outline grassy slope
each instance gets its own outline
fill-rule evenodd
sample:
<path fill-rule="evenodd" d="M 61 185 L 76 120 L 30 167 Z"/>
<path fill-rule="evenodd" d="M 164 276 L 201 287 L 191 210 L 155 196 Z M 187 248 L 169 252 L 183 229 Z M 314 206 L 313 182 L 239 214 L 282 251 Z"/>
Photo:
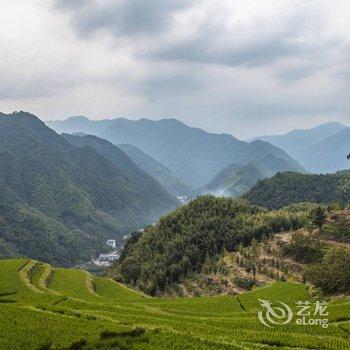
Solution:
<path fill-rule="evenodd" d="M 95 348 L 109 349 L 124 346 L 124 349 L 253 349 L 277 346 L 323 349 L 349 349 L 350 313 L 350 301 L 346 299 L 333 301 L 329 309 L 332 323 L 329 328 L 297 326 L 291 324 L 270 329 L 260 324 L 256 315 L 259 308 L 258 298 L 273 300 L 282 300 L 292 305 L 296 300 L 307 300 L 309 297 L 305 285 L 281 282 L 235 297 L 229 296 L 205 298 L 150 298 L 135 292 L 111 280 L 99 277 L 94 278 L 88 283 L 90 276 L 81 270 L 51 269 L 47 264 L 39 264 L 30 260 L 0 260 L 0 349 L 60 349 L 70 347 L 73 343 L 81 342 L 70 348 L 82 349 Z M 140 326 L 145 330 L 129 332 Z"/>

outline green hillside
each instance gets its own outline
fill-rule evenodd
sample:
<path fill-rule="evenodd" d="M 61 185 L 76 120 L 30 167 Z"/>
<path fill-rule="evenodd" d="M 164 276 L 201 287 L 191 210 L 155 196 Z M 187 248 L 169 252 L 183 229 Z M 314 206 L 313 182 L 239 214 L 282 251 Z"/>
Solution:
<path fill-rule="evenodd" d="M 328 313 L 329 327 L 313 326 L 302 326 L 295 324 L 295 316 L 289 324 L 268 328 L 258 321 L 257 313 L 261 309 L 259 299 L 288 303 L 296 315 L 296 301 L 312 301 L 305 285 L 295 283 L 279 282 L 236 296 L 226 296 L 206 298 L 151 298 L 135 292 L 110 279 L 92 276 L 83 270 L 65 269 L 58 269 L 34 260 L 18 259 L 20 260 L 0 260 L 0 349 L 22 350 L 53 349 L 159 349 L 208 349 L 217 350 L 282 348 L 315 349 L 350 349 L 349 337 L 350 325 L 349 320 L 350 304 L 348 299 L 329 300 Z"/>
<path fill-rule="evenodd" d="M 348 203 L 350 200 L 350 171 L 342 171 L 332 174 L 320 175 L 304 174 L 289 172 L 279 173 L 270 178 L 259 181 L 244 197 L 249 200 L 252 204 L 263 206 L 267 208 L 278 208 L 295 203 L 304 202 L 308 202 L 326 204 L 335 203 L 333 202 Z"/>
<path fill-rule="evenodd" d="M 155 193 L 136 181 L 123 170 L 89 147 L 77 148 L 58 135 L 33 115 L 23 112 L 8 115 L 0 113 L 0 206 L 1 210 L 0 221 L 0 257 L 26 256 L 47 261 L 59 265 L 72 265 L 81 261 L 86 261 L 106 248 L 104 243 L 107 238 L 121 239 L 122 234 L 151 223 L 161 215 L 174 207 L 177 203 L 164 192 Z"/>
<path fill-rule="evenodd" d="M 144 171 L 120 148 L 105 140 L 92 135 L 84 135 L 82 136 L 66 134 L 60 135 L 63 137 L 73 145 L 80 148 L 85 147 L 90 147 L 109 160 L 128 178 L 133 181 L 145 198 L 150 197 L 154 202 L 161 201 L 171 203 L 171 200 L 169 195 L 156 179 L 149 175 Z M 175 205 L 175 200 L 173 200 L 173 204 Z"/>
<path fill-rule="evenodd" d="M 231 252 L 238 249 L 240 244 L 249 245 L 254 239 L 261 240 L 264 236 L 278 232 L 301 228 L 307 222 L 309 211 L 304 208 L 293 208 L 270 212 L 258 207 L 249 205 L 246 201 L 228 198 L 218 198 L 207 195 L 199 198 L 161 218 L 157 225 L 147 228 L 144 233 L 133 236 L 131 240 L 127 242 L 121 257 L 112 272 L 120 280 L 151 295 L 162 294 L 181 294 L 181 286 L 187 278 L 192 279 L 204 272 L 206 268 L 216 264 L 225 251 Z"/>
<path fill-rule="evenodd" d="M 232 164 L 228 167 L 222 171 L 210 182 L 206 185 L 194 192 L 194 195 L 207 194 L 211 194 L 221 196 L 237 197 L 245 193 L 251 188 L 261 179 L 265 178 L 266 176 L 263 171 L 260 170 L 258 166 L 251 163 L 243 166 L 240 166 L 236 164 Z"/>
<path fill-rule="evenodd" d="M 171 170 L 158 161 L 152 157 L 146 154 L 136 147 L 129 144 L 121 144 L 117 146 L 122 149 L 138 166 L 151 176 L 158 180 L 159 183 L 171 194 L 175 196 L 182 195 L 190 193 L 191 189 L 189 185 L 185 184 L 184 181 L 180 180 Z"/>

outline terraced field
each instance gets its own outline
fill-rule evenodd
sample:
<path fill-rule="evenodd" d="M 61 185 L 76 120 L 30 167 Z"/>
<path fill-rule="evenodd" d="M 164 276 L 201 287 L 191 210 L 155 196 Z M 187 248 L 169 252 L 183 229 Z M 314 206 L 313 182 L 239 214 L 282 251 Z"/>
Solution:
<path fill-rule="evenodd" d="M 209 349 L 350 349 L 350 299 L 329 300 L 328 313 L 329 327 L 297 325 L 293 321 L 284 325 L 275 325 L 271 328 L 264 326 L 259 320 L 257 314 L 261 309 L 259 299 L 282 301 L 292 307 L 295 315 L 296 307 L 295 302 L 310 300 L 307 287 L 301 284 L 278 282 L 242 295 L 204 298 L 151 298 L 136 292 L 107 278 L 94 277 L 82 270 L 53 268 L 49 265 L 32 260 L 19 259 L 17 260 L 0 260 L 0 349 L 42 349 Z"/>

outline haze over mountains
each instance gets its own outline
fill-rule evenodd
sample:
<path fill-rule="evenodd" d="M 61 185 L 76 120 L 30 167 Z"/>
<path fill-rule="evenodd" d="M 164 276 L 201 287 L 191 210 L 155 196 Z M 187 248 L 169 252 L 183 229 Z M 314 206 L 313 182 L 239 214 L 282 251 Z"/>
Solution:
<path fill-rule="evenodd" d="M 151 176 L 138 167 L 127 154 L 118 147 L 108 141 L 92 135 L 85 135 L 81 136 L 69 134 L 60 135 L 73 145 L 80 148 L 86 147 L 90 147 L 110 161 L 122 172 L 140 186 L 140 191 L 147 191 L 146 195 L 155 197 L 151 200 L 156 201 L 160 198 L 166 201 L 169 199 L 169 195 L 161 185 Z"/>
<path fill-rule="evenodd" d="M 120 240 L 123 235 L 157 221 L 160 217 L 180 204 L 174 197 L 185 193 L 191 197 L 207 193 L 236 197 L 245 193 L 254 186 L 249 195 L 254 199 L 266 196 L 277 203 L 276 195 L 280 186 L 283 193 L 299 178 L 302 184 L 312 182 L 314 178 L 300 174 L 294 175 L 284 175 L 282 183 L 275 182 L 275 173 L 293 174 L 305 172 L 304 168 L 283 150 L 265 141 L 258 140 L 248 143 L 226 134 L 212 134 L 199 129 L 190 127 L 174 119 L 155 121 L 144 119 L 133 121 L 123 119 L 92 121 L 82 117 L 70 118 L 66 121 L 47 123 L 59 131 L 67 132 L 59 135 L 34 116 L 25 112 L 16 112 L 12 114 L 0 114 L 0 258 L 24 255 L 61 265 L 72 265 L 92 257 L 106 249 L 105 240 L 109 238 Z M 310 138 L 321 140 L 313 154 L 326 155 L 331 162 L 339 156 L 332 153 L 332 147 L 348 154 L 349 128 L 331 124 L 309 132 L 304 132 L 312 150 L 314 146 Z M 336 200 L 345 190 L 344 176 L 336 176 L 337 182 L 334 189 Z M 301 133 L 295 132 L 288 138 L 299 137 Z M 307 191 L 302 185 L 298 185 L 303 195 Z M 262 196 L 253 194 L 259 192 L 263 185 Z M 330 184 L 334 184 L 334 177 L 329 177 Z M 318 182 L 327 187 L 328 176 L 325 182 Z M 327 162 L 323 157 L 324 166 L 330 166 Z M 271 181 L 258 181 L 273 177 Z"/>
<path fill-rule="evenodd" d="M 8 115 L 0 113 L 0 257 L 28 256 L 61 265 L 72 265 L 80 261 L 85 261 L 105 249 L 105 240 L 111 237 L 121 241 L 122 235 L 156 221 L 159 216 L 172 210 L 178 203 L 152 178 L 136 166 L 126 154 L 108 142 L 94 137 L 79 138 L 59 136 L 36 117 L 28 113 L 21 112 Z M 74 142 L 78 147 L 72 146 Z"/>
<path fill-rule="evenodd" d="M 321 173 L 328 173 L 349 168 L 350 166 L 345 156 L 349 153 L 350 147 L 350 128 L 342 124 L 338 123 L 330 122 L 315 127 L 310 129 L 296 129 L 284 135 L 277 135 L 261 136 L 254 139 L 266 141 L 284 150 L 299 162 L 303 167 L 312 172 Z"/>
<path fill-rule="evenodd" d="M 73 133 L 80 132 L 92 134 L 108 140 L 114 144 L 130 144 L 163 164 L 173 172 L 179 178 L 183 180 L 195 189 L 207 184 L 219 173 L 227 167 L 234 163 L 241 166 L 253 163 L 263 164 L 264 172 L 272 175 L 279 171 L 305 171 L 302 167 L 284 151 L 267 142 L 257 141 L 249 143 L 241 141 L 231 135 L 209 133 L 197 128 L 190 127 L 175 119 L 165 119 L 157 121 L 148 120 L 144 118 L 136 121 L 119 118 L 111 120 L 92 121 L 84 117 L 71 117 L 64 121 L 55 121 L 46 123 L 58 132 Z"/>
<path fill-rule="evenodd" d="M 248 191 L 251 188 L 260 180 L 272 175 L 266 173 L 256 164 L 250 163 L 246 165 L 240 166 L 236 164 L 232 164 L 223 170 L 211 181 L 206 185 L 200 188 L 194 193 L 195 195 L 208 194 L 212 194 L 218 196 L 222 196 L 237 197 Z"/>
<path fill-rule="evenodd" d="M 152 157 L 146 154 L 136 147 L 129 144 L 119 144 L 118 147 L 126 153 L 133 161 L 136 164 L 143 170 L 151 176 L 155 178 L 167 191 L 174 196 L 177 196 L 181 194 L 187 194 L 191 192 L 191 187 L 183 180 L 178 177 L 168 168 L 158 161 Z"/>

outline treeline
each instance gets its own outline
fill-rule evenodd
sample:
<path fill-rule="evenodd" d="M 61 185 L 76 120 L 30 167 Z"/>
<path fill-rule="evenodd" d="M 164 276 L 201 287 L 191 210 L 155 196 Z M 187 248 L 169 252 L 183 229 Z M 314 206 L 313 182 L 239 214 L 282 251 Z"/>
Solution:
<path fill-rule="evenodd" d="M 305 205 L 295 206 L 276 211 L 269 211 L 250 204 L 243 199 L 217 198 L 210 196 L 202 196 L 162 218 L 156 226 L 150 227 L 142 234 L 133 235 L 127 243 L 120 259 L 113 268 L 112 273 L 119 280 L 152 295 L 176 289 L 176 285 L 182 280 L 200 272 L 207 261 L 212 259 L 218 260 L 225 250 L 230 251 L 236 250 L 240 244 L 249 245 L 254 238 L 260 240 L 270 234 L 287 230 L 295 230 L 301 228 L 309 219 L 309 211 L 311 206 Z"/>
<path fill-rule="evenodd" d="M 248 200 L 253 204 L 263 206 L 267 208 L 274 209 L 300 202 L 309 202 L 323 204 L 328 204 L 336 202 L 343 203 L 348 203 L 350 200 L 350 171 L 341 171 L 334 174 L 322 174 L 318 175 L 314 174 L 305 174 L 290 172 L 279 173 L 272 177 L 267 179 L 261 180 L 243 197 Z"/>

